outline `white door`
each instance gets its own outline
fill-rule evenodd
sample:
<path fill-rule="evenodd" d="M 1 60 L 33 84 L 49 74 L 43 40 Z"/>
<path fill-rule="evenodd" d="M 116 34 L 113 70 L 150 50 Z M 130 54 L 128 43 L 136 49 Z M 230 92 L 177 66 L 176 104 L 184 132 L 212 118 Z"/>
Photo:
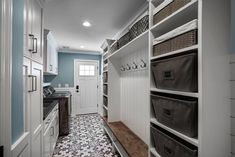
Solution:
<path fill-rule="evenodd" d="M 75 96 L 76 114 L 82 114 L 97 113 L 98 109 L 98 61 L 81 61 L 75 60 L 75 66 L 74 70 L 75 70 L 74 74 L 75 74 L 74 78 L 75 92 Z"/>

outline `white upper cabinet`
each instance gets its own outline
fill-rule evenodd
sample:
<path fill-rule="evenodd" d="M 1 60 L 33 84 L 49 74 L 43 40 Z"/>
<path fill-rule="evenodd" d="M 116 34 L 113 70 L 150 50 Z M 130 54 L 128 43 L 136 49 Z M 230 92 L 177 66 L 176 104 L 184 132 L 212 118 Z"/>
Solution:
<path fill-rule="evenodd" d="M 43 47 L 44 55 L 44 74 L 47 75 L 57 75 L 58 73 L 58 46 L 55 39 L 52 34 L 51 31 L 47 30 L 44 30 L 44 49 Z"/>
<path fill-rule="evenodd" d="M 37 62 L 42 63 L 43 63 L 43 58 L 42 45 L 42 39 L 43 33 L 42 35 L 43 17 L 43 9 L 40 1 L 38 0 L 26 0 L 25 5 L 26 12 L 24 16 L 25 22 L 25 26 L 24 30 L 25 38 L 27 38 L 26 42 L 25 43 L 25 47 L 27 47 L 27 48 L 24 52 L 24 54 L 25 56 L 30 58 Z"/>

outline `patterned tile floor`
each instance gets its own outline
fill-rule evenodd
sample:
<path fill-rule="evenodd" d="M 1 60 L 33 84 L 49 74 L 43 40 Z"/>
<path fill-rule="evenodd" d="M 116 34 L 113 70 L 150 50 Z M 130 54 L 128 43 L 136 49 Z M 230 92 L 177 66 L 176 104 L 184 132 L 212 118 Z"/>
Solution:
<path fill-rule="evenodd" d="M 79 115 L 75 117 L 72 117 L 70 121 L 70 133 L 68 136 L 60 137 L 59 138 L 57 142 L 53 157 L 111 157 L 115 156 L 111 153 L 112 147 L 110 141 L 107 136 L 107 135 L 104 134 L 103 127 L 103 121 L 101 117 L 97 114 L 90 114 L 88 115 Z"/>

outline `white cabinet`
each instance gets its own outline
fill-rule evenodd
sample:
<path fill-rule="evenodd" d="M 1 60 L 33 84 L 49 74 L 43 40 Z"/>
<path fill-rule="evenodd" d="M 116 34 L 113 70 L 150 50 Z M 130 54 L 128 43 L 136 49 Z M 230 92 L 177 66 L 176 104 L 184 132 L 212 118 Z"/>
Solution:
<path fill-rule="evenodd" d="M 44 55 L 44 74 L 47 75 L 57 75 L 58 73 L 58 53 L 57 51 L 58 47 L 55 38 L 53 36 L 51 31 L 45 29 L 44 32 L 44 49 L 43 47 Z"/>
<path fill-rule="evenodd" d="M 24 71 L 24 101 L 26 105 L 27 109 L 26 111 L 27 113 L 25 117 L 27 122 L 27 128 L 29 128 L 30 136 L 30 151 L 31 155 L 29 156 L 42 157 L 43 153 L 43 139 L 42 135 L 43 131 L 43 101 L 43 94 L 42 90 L 43 90 L 42 86 L 43 78 L 43 67 L 42 65 L 27 58 L 24 58 L 23 73 Z"/>
<path fill-rule="evenodd" d="M 31 156 L 42 156 L 43 149 L 42 144 L 43 123 L 43 90 L 42 86 L 43 80 L 43 67 L 42 65 L 32 61 L 32 71 L 30 76 L 31 80 L 31 88 L 29 92 L 30 92 L 30 107 L 31 105 L 30 111 L 31 117 L 30 115 L 31 125 L 31 146 L 32 152 Z"/>
<path fill-rule="evenodd" d="M 42 47 L 43 43 L 42 39 L 43 33 L 42 35 L 43 21 L 43 10 L 42 5 L 40 0 L 26 0 L 25 3 L 25 15 L 24 19 L 25 28 L 24 26 L 25 46 L 24 55 L 32 59 L 37 62 L 42 63 L 43 63 L 43 56 Z"/>
<path fill-rule="evenodd" d="M 44 157 L 51 157 L 53 155 L 54 149 L 55 148 L 59 133 L 59 121 L 58 108 L 58 104 L 53 110 L 48 116 L 49 117 L 45 120 L 46 122 L 44 123 L 49 123 L 49 125 L 43 125 L 46 126 L 43 138 L 44 138 Z"/>

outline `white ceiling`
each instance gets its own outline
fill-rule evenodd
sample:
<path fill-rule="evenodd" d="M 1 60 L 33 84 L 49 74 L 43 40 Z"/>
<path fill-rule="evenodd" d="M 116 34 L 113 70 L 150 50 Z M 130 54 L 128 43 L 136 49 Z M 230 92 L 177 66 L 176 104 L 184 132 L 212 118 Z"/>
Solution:
<path fill-rule="evenodd" d="M 81 50 L 92 51 L 101 51 L 100 47 L 105 38 L 111 38 L 126 24 L 127 24 L 130 19 L 135 16 L 135 15 L 145 2 L 147 0 L 47 0 L 45 11 L 45 28 L 51 30 L 57 41 L 60 47 L 67 46 L 72 50 L 79 50 L 81 45 L 85 46 L 85 48 Z M 82 26 L 83 21 L 88 20 L 92 25 L 89 29 Z"/>

